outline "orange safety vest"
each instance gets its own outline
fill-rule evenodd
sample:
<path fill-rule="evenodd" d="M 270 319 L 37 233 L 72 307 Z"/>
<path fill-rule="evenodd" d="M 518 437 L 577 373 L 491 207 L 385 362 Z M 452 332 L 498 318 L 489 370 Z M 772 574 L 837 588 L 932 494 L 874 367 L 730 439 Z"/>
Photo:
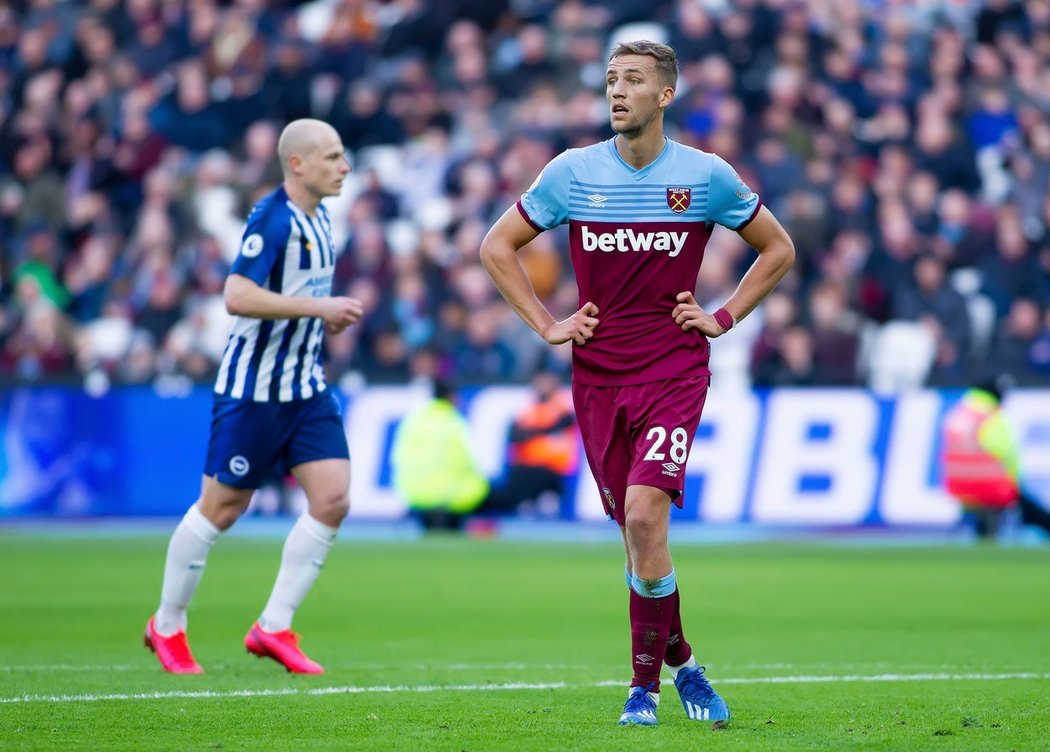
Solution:
<path fill-rule="evenodd" d="M 510 461 L 515 464 L 547 468 L 561 475 L 567 475 L 575 471 L 578 461 L 578 439 L 574 421 L 571 426 L 555 432 L 536 435 L 514 444 L 510 447 Z M 530 431 L 553 427 L 568 416 L 574 415 L 570 398 L 563 391 L 544 402 L 535 402 L 523 411 L 515 421 L 515 426 Z"/>
<path fill-rule="evenodd" d="M 946 490 L 964 503 L 995 508 L 1005 508 L 1010 506 L 1018 499 L 1018 486 L 1003 462 L 980 445 L 979 434 L 982 425 L 993 413 L 968 404 L 964 400 L 951 411 L 945 421 L 943 437 L 943 464 Z"/>

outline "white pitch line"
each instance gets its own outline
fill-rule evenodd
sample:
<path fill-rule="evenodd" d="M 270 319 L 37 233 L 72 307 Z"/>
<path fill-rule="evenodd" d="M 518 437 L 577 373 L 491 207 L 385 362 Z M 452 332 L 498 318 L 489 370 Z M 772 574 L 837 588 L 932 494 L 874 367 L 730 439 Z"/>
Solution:
<path fill-rule="evenodd" d="M 465 684 L 441 685 L 392 685 L 327 687 L 306 689 L 290 688 L 251 690 L 214 691 L 210 690 L 107 694 L 37 695 L 25 695 L 13 697 L 0 697 L 0 704 L 53 703 L 147 700 L 164 699 L 209 699 L 288 696 L 317 696 L 338 694 L 455 692 L 597 688 L 625 686 L 625 680 L 608 680 L 586 684 L 570 684 L 563 682 L 541 683 Z M 820 683 L 940 681 L 1050 679 L 1050 673 L 927 673 L 921 674 L 833 675 L 719 678 L 717 684 L 789 684 Z"/>
<path fill-rule="evenodd" d="M 516 670 L 577 670 L 589 668 L 586 664 L 570 664 L 550 663 L 536 664 L 519 663 L 476 663 L 430 664 L 421 663 L 411 664 L 380 664 L 354 663 L 352 668 L 362 670 L 428 670 L 437 668 L 453 671 Z M 153 671 L 155 667 L 150 664 L 141 663 L 137 664 L 42 664 L 0 665 L 0 673 L 61 672 Z M 787 664 L 773 668 L 791 668 Z"/>
<path fill-rule="evenodd" d="M 1050 674 L 1032 673 L 968 674 L 937 673 L 917 674 L 840 675 L 814 675 L 726 678 L 715 678 L 714 683 L 718 685 L 729 684 L 784 684 L 882 682 L 901 682 L 959 680 L 1005 680 L 1050 679 Z M 601 687 L 622 685 L 624 681 L 603 681 L 588 686 Z"/>
<path fill-rule="evenodd" d="M 183 699 L 261 697 L 298 695 L 305 696 L 369 693 L 424 693 L 442 691 L 520 690 L 561 689 L 571 686 L 563 682 L 549 683 L 513 683 L 491 684 L 435 685 L 396 685 L 327 687 L 307 689 L 288 688 L 255 690 L 212 691 L 208 690 L 110 694 L 100 695 L 87 694 L 67 695 L 25 695 L 17 697 L 0 697 L 0 704 L 46 702 L 91 702 L 115 700 Z"/>
<path fill-rule="evenodd" d="M 78 664 L 30 664 L 26 665 L 0 665 L 0 673 L 47 672 L 94 672 L 127 671 L 140 670 L 144 667 L 140 664 L 112 664 L 100 665 Z"/>

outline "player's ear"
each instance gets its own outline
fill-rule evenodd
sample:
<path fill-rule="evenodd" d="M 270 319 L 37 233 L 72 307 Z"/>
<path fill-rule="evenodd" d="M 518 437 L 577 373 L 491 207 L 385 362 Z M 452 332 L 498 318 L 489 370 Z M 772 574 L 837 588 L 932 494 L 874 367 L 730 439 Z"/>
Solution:
<path fill-rule="evenodd" d="M 674 99 L 675 93 L 674 88 L 668 86 L 663 89 L 659 103 L 662 108 L 668 107 Z"/>

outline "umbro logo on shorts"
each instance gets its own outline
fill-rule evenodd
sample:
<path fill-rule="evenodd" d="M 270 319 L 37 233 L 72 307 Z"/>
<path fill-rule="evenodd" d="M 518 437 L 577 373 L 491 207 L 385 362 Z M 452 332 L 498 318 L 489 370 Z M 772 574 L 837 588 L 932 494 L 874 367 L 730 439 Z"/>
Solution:
<path fill-rule="evenodd" d="M 681 468 L 676 464 L 672 462 L 667 462 L 661 466 L 670 473 L 677 473 Z"/>

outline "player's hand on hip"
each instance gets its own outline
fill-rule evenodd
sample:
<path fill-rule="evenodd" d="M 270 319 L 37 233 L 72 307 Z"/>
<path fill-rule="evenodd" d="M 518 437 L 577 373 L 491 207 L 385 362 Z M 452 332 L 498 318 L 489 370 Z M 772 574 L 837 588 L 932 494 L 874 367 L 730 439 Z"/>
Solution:
<path fill-rule="evenodd" d="M 696 330 L 708 337 L 717 337 L 725 333 L 725 329 L 719 324 L 712 314 L 707 313 L 696 301 L 691 291 L 680 292 L 676 297 L 678 303 L 671 313 L 676 323 L 685 331 Z"/>
<path fill-rule="evenodd" d="M 323 300 L 323 311 L 320 317 L 325 321 L 326 331 L 330 334 L 337 334 L 348 326 L 358 322 L 363 315 L 364 311 L 361 301 L 354 298 L 344 297 L 331 297 Z"/>
<path fill-rule="evenodd" d="M 593 302 L 588 302 L 569 318 L 562 321 L 556 322 L 544 333 L 545 340 L 550 344 L 560 344 L 571 341 L 578 345 L 582 345 L 593 336 L 594 330 L 599 322 L 597 316 L 599 312 L 597 307 Z"/>

